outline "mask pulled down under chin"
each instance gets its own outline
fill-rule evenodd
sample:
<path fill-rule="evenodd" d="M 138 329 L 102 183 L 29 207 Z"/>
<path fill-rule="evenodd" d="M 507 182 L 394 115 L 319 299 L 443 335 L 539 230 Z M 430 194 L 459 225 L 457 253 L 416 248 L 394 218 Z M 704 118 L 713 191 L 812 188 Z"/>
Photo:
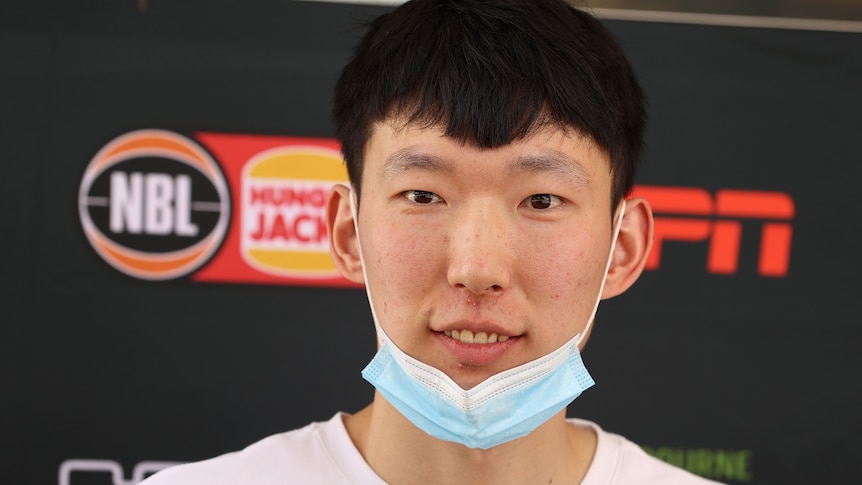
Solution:
<path fill-rule="evenodd" d="M 443 372 L 408 356 L 385 338 L 373 359 L 361 374 L 402 414 L 415 425 L 430 435 L 439 439 L 459 443 L 471 448 L 487 449 L 526 435 L 562 410 L 585 390 L 594 384 L 582 361 L 578 348 L 579 335 L 554 352 L 536 360 L 493 376 L 470 390 L 463 390 Z"/>

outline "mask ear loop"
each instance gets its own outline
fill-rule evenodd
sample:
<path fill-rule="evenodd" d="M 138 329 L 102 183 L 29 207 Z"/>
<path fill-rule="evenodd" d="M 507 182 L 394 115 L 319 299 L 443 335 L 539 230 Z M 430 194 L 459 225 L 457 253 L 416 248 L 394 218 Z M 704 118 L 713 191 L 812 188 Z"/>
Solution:
<path fill-rule="evenodd" d="M 352 214 L 357 246 L 362 267 L 363 278 L 366 294 L 376 331 L 376 335 L 378 347 L 382 346 L 384 341 L 392 342 L 385 333 L 379 324 L 373 301 L 371 295 L 364 258 L 362 252 L 362 248 L 359 231 L 358 216 L 358 202 L 356 192 L 349 185 L 350 193 L 349 203 Z"/>
<path fill-rule="evenodd" d="M 574 343 L 578 345 L 582 342 L 584 337 L 588 332 L 594 322 L 598 307 L 600 303 L 615 249 L 618 238 L 621 228 L 626 206 L 626 202 L 624 198 L 619 207 L 619 213 L 616 219 L 610 250 L 606 264 L 603 277 L 595 303 L 594 303 L 591 315 L 584 329 L 574 337 Z"/>

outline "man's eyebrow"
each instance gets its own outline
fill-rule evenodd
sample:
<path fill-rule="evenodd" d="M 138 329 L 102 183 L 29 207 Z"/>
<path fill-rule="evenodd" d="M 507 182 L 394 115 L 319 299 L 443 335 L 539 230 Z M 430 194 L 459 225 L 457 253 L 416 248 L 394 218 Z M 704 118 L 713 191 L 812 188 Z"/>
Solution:
<path fill-rule="evenodd" d="M 568 156 L 562 152 L 553 151 L 540 154 L 524 156 L 519 157 L 512 161 L 509 168 L 512 172 L 523 171 L 537 173 L 550 173 L 573 181 L 581 185 L 590 185 L 590 173 L 579 161 Z"/>
<path fill-rule="evenodd" d="M 382 175 L 385 177 L 391 177 L 408 171 L 417 169 L 429 171 L 441 171 L 446 172 L 451 171 L 451 167 L 440 158 L 417 150 L 409 147 L 397 151 L 388 156 L 384 162 L 382 168 Z"/>

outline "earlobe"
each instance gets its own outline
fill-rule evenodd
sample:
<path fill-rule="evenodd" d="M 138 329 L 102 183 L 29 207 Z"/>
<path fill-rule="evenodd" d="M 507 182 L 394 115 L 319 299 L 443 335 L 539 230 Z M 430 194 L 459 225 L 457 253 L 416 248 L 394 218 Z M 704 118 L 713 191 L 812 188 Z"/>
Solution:
<path fill-rule="evenodd" d="M 651 208 L 647 200 L 641 197 L 635 197 L 626 201 L 625 210 L 602 296 L 603 300 L 623 293 L 636 281 L 643 271 L 653 240 L 654 221 Z"/>
<path fill-rule="evenodd" d="M 326 214 L 326 223 L 329 239 L 331 256 L 339 272 L 347 279 L 355 283 L 364 283 L 364 279 L 356 229 L 350 202 L 351 192 L 348 187 L 338 184 L 332 188 L 327 199 Z"/>

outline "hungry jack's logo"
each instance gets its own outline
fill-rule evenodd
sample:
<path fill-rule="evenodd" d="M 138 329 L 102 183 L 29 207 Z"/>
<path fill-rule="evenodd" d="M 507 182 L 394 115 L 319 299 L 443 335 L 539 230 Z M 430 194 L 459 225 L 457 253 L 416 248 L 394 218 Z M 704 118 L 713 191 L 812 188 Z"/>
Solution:
<path fill-rule="evenodd" d="M 242 180 L 242 220 L 240 247 L 242 256 L 249 265 L 260 271 L 275 275 L 313 278 L 337 274 L 337 270 L 330 256 L 324 216 L 327 196 L 331 186 L 344 181 L 345 174 L 340 152 L 320 146 L 299 145 L 269 149 L 255 156 L 244 165 Z"/>

